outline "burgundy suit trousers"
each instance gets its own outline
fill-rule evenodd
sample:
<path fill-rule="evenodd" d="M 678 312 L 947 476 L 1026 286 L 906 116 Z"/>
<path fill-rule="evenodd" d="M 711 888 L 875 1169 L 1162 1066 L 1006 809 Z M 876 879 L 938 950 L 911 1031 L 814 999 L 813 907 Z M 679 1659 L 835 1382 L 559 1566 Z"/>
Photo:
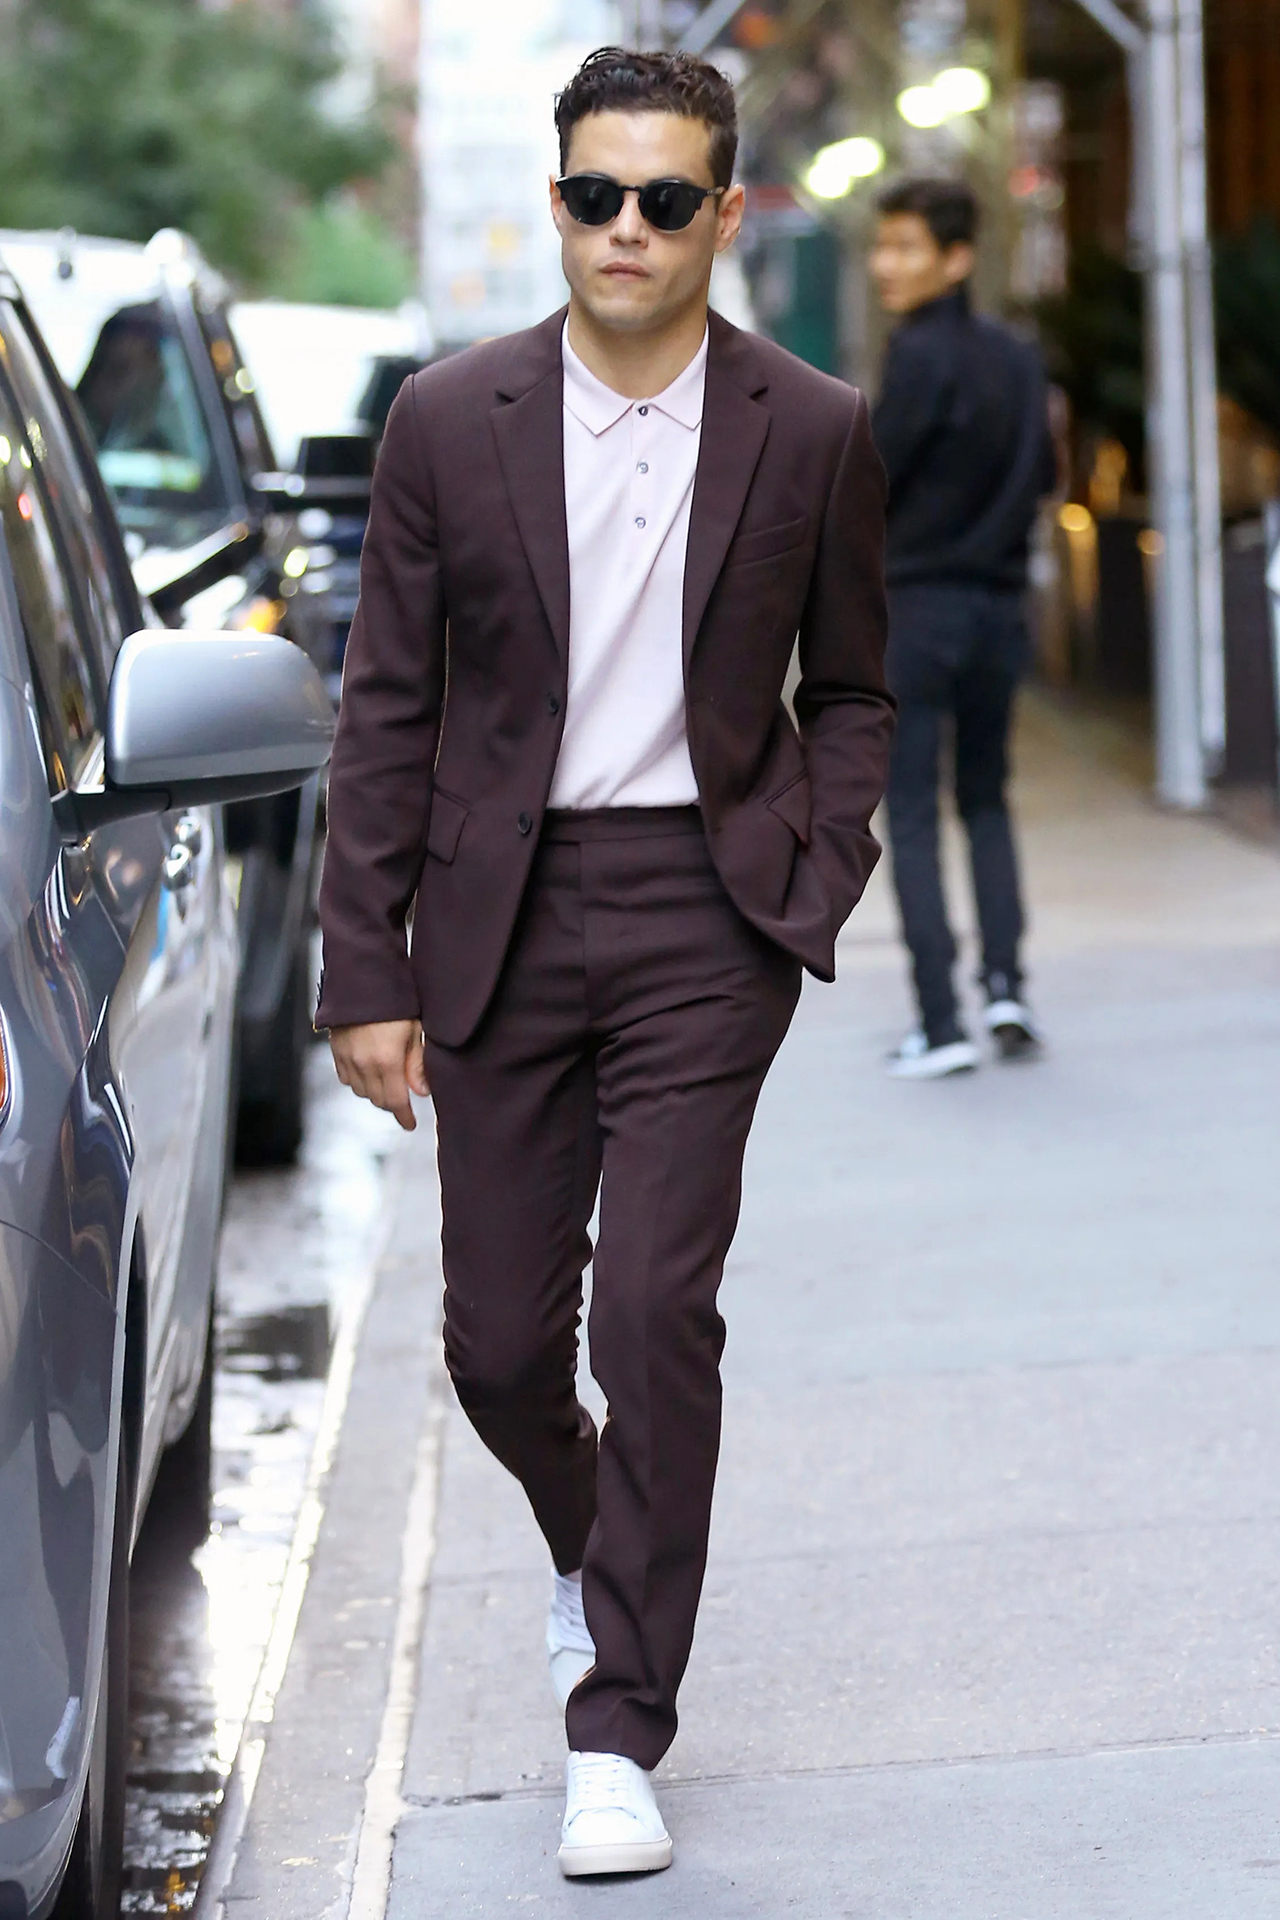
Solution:
<path fill-rule="evenodd" d="M 565 1720 L 571 1748 L 624 1754 L 646 1768 L 656 1766 L 676 1733 L 676 1694 L 689 1656 L 704 1569 L 720 1431 L 723 1326 L 716 1295 L 739 1213 L 742 1160 L 759 1092 L 799 999 L 801 964 L 750 926 L 732 904 L 712 864 L 696 808 L 614 809 L 548 816 L 496 995 L 477 1033 L 460 1049 L 429 1043 L 427 1064 L 436 1107 L 443 1206 L 446 1360 L 461 1403 L 483 1441 L 522 1484 L 559 1570 L 583 1569 L 585 1612 L 597 1649 L 596 1665 L 571 1695 Z M 597 1191 L 600 1203 L 589 1325 L 591 1367 L 609 1406 L 600 1437 L 575 1392 L 577 1334 Z"/>

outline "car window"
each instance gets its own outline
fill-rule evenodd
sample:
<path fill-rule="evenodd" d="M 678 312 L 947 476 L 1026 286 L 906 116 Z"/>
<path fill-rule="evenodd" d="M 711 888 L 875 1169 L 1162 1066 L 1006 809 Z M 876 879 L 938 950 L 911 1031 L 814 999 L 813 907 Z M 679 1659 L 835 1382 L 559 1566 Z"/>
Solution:
<path fill-rule="evenodd" d="M 119 604 L 116 581 L 107 556 L 107 543 L 114 536 L 100 525 L 100 515 L 109 510 L 88 482 L 59 404 L 35 350 L 13 309 L 0 305 L 0 332 L 8 345 L 8 370 L 28 425 L 27 441 L 36 455 L 47 492 L 67 542 L 72 575 L 80 588 L 85 627 L 99 674 L 99 690 L 105 694 L 118 648 L 125 636 L 126 614 Z"/>
<path fill-rule="evenodd" d="M 357 409 L 357 418 L 368 426 L 376 442 L 380 441 L 385 429 L 389 411 L 404 381 L 423 369 L 426 363 L 420 357 L 403 355 L 380 355 L 374 361 L 366 387 Z"/>
<path fill-rule="evenodd" d="M 55 522 L 23 422 L 7 387 L 0 381 L 0 519 L 20 617 L 34 673 L 50 787 L 55 793 L 77 783 L 100 740 L 100 715 L 77 624 L 69 570 L 55 530 Z"/>
<path fill-rule="evenodd" d="M 76 390 L 96 443 L 100 470 L 114 497 L 122 526 L 146 545 L 179 548 L 191 545 L 226 524 L 237 510 L 218 464 L 195 373 L 174 317 L 159 300 L 121 309 L 105 322 Z"/>
<path fill-rule="evenodd" d="M 246 367 L 225 315 L 218 308 L 201 306 L 198 316 L 201 328 L 224 399 L 245 471 L 250 474 L 271 471 L 275 466 L 274 454 L 257 402 L 253 380 Z"/>

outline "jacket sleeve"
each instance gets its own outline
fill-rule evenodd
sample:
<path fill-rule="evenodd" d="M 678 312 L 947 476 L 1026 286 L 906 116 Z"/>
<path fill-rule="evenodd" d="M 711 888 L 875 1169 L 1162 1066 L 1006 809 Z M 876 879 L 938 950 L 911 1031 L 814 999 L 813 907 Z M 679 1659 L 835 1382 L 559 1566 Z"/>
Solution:
<path fill-rule="evenodd" d="M 811 855 L 832 901 L 832 939 L 860 898 L 881 850 L 869 824 L 885 788 L 895 706 L 883 676 L 887 623 L 884 583 L 884 473 L 872 441 L 866 401 L 860 393 L 828 499 L 799 635 L 800 678 L 794 707 L 809 768 L 812 802 Z"/>
<path fill-rule="evenodd" d="M 316 1025 L 322 1027 L 418 1017 L 420 1006 L 408 959 L 406 924 L 423 865 L 445 680 L 446 618 L 440 575 L 434 489 L 413 380 L 404 383 L 389 414 L 375 474 L 361 562 L 359 599 L 346 650 L 340 713 L 328 784 L 328 831 L 320 898 L 324 958 Z"/>
<path fill-rule="evenodd" d="M 944 413 L 945 397 L 938 353 L 917 348 L 912 329 L 900 327 L 890 338 L 881 390 L 874 409 L 873 424 L 874 441 L 884 466 L 891 499 L 909 476 Z"/>
<path fill-rule="evenodd" d="M 1049 392 L 1042 365 L 1037 358 L 1038 381 L 1036 388 L 1036 402 L 1041 423 L 1041 447 L 1037 487 L 1038 495 L 1042 499 L 1057 492 L 1060 484 L 1058 452 L 1050 411 Z"/>

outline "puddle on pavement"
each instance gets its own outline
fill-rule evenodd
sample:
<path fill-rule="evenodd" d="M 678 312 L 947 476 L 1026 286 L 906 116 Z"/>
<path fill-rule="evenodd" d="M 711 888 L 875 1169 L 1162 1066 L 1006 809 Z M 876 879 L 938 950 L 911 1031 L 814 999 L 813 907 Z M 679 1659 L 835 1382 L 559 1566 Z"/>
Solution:
<path fill-rule="evenodd" d="M 131 1755 L 128 1783 L 124 1914 L 182 1914 L 191 1909 L 271 1626 L 319 1420 L 333 1339 L 352 1289 L 364 1271 L 382 1205 L 382 1171 L 395 1122 L 358 1105 L 336 1085 L 326 1059 L 316 1050 L 308 1138 L 300 1166 L 288 1172 L 239 1176 L 232 1187 L 219 1270 L 219 1354 L 214 1413 L 215 1475 L 214 1525 L 209 1539 L 188 1558 L 165 1535 L 162 1512 L 149 1515 L 135 1552 L 132 1580 Z"/>
<path fill-rule="evenodd" d="M 221 1365 L 225 1371 L 255 1375 L 262 1383 L 289 1380 L 324 1380 L 332 1347 L 330 1311 L 326 1302 L 288 1308 L 274 1313 L 251 1314 L 225 1323 L 220 1332 Z"/>

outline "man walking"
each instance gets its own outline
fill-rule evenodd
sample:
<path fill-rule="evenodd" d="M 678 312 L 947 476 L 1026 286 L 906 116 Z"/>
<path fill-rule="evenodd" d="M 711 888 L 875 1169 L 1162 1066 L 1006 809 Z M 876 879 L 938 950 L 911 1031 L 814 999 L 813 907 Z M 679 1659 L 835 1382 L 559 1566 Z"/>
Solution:
<path fill-rule="evenodd" d="M 560 1864 L 568 1875 L 664 1868 L 672 1850 L 648 1777 L 671 1742 L 703 1575 L 720 1425 L 718 1284 L 738 1215 L 742 1159 L 758 1093 L 795 1008 L 803 968 L 832 979 L 835 938 L 879 855 L 868 825 L 886 776 L 893 707 L 883 680 L 882 481 L 863 398 L 707 312 L 711 262 L 738 234 L 744 195 L 731 184 L 737 130 L 730 84 L 699 59 L 605 49 L 589 58 L 556 104 L 563 176 L 551 188 L 571 303 L 539 326 L 448 359 L 408 381 L 391 411 L 379 459 L 329 789 L 329 835 L 321 902 L 325 963 L 319 1010 L 342 1080 L 411 1127 L 410 1091 L 434 1095 L 443 1208 L 446 1358 L 460 1401 L 489 1449 L 521 1480 L 555 1565 L 547 1644 L 570 1745 Z M 600 1436 L 575 1395 L 577 1328 L 598 1188 L 590 1357 L 610 1410 Z M 793 727 L 780 696 L 798 631 L 801 669 Z"/>
<path fill-rule="evenodd" d="M 977 227 L 977 201 L 963 181 L 914 178 L 882 193 L 871 267 L 886 311 L 901 318 L 892 336 L 873 430 L 888 476 L 889 681 L 900 706 L 887 796 L 894 878 L 919 1008 L 919 1023 L 889 1059 L 897 1077 L 931 1078 L 974 1068 L 980 1058 L 960 1019 L 953 981 L 956 944 L 948 922 L 939 862 L 939 754 L 946 722 L 952 722 L 956 803 L 967 832 L 981 941 L 985 1026 L 1006 1058 L 1037 1047 L 1038 1031 L 1024 1002 L 1020 952 L 1023 923 L 1017 864 L 1005 793 L 1011 708 L 1028 649 L 1023 611 L 1028 543 L 1039 497 L 1052 489 L 1055 474 L 1043 373 L 1034 349 L 971 308 L 969 289 Z"/>

